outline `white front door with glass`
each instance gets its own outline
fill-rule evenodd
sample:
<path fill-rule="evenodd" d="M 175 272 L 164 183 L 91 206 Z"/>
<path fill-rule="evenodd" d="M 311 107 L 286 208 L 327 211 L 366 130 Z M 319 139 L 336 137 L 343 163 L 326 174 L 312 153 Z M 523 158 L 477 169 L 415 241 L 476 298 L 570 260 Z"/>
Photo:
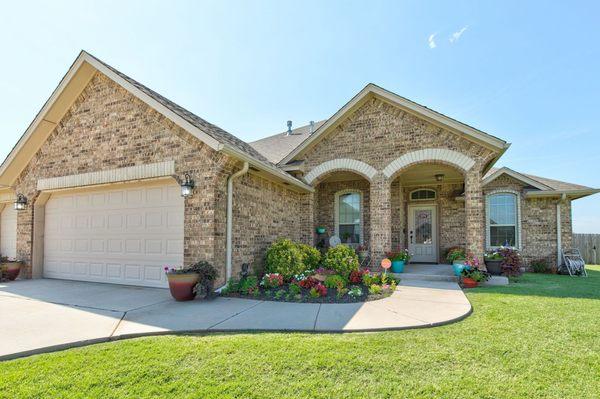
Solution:
<path fill-rule="evenodd" d="M 408 249 L 412 256 L 411 262 L 416 262 L 433 263 L 437 262 L 437 229 L 436 206 L 409 206 L 408 211 Z"/>

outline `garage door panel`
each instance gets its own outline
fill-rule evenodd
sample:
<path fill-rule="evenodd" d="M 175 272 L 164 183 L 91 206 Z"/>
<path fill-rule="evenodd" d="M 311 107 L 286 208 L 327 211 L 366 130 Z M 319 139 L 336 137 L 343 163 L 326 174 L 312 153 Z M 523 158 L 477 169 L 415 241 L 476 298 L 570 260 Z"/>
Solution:
<path fill-rule="evenodd" d="M 167 286 L 163 270 L 164 265 L 181 265 L 183 261 L 183 200 L 179 195 L 179 185 L 154 185 L 129 187 L 84 193 L 52 195 L 47 204 L 46 211 L 44 261 L 44 273 L 46 277 L 162 287 Z"/>

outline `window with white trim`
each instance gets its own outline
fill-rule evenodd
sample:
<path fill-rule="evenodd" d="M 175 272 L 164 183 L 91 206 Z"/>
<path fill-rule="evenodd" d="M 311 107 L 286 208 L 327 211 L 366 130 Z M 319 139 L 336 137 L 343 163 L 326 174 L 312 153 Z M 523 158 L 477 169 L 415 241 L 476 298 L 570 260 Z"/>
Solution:
<path fill-rule="evenodd" d="M 515 247 L 519 247 L 518 210 L 518 195 L 511 193 L 498 193 L 487 196 L 487 226 L 488 246 L 493 247 L 506 246 Z"/>
<path fill-rule="evenodd" d="M 418 190 L 412 191 L 410 194 L 410 199 L 413 201 L 418 201 L 433 200 L 436 198 L 436 194 L 435 190 L 429 189 L 420 189 Z"/>
<path fill-rule="evenodd" d="M 346 193 L 341 193 L 336 196 L 336 234 L 339 236 L 343 243 L 356 244 L 361 243 L 361 219 L 362 215 L 361 208 L 361 193 L 357 192 L 344 192 Z"/>

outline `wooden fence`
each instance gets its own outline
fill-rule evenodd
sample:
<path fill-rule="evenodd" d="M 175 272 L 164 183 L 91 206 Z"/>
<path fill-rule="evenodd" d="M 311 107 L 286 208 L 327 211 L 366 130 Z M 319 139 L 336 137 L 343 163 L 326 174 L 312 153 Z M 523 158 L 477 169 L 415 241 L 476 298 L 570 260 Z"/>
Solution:
<path fill-rule="evenodd" d="M 600 234 L 573 234 L 573 248 L 578 248 L 581 252 L 586 264 L 600 264 Z"/>

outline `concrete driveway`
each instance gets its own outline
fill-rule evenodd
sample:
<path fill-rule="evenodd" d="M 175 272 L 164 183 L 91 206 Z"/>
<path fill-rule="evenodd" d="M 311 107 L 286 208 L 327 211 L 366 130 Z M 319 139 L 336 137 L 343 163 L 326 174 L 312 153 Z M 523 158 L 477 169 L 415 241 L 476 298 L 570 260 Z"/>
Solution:
<path fill-rule="evenodd" d="M 39 279 L 0 283 L 0 360 L 92 343 L 137 336 L 174 332 L 273 330 L 278 331 L 325 331 L 342 332 L 431 327 L 459 320 L 471 313 L 471 306 L 461 289 L 454 282 L 413 280 L 401 283 L 393 295 L 382 300 L 355 304 L 318 304 L 288 303 L 230 298 L 219 298 L 207 302 L 199 300 L 180 303 L 173 300 L 166 289 L 136 287 L 60 280 Z"/>

